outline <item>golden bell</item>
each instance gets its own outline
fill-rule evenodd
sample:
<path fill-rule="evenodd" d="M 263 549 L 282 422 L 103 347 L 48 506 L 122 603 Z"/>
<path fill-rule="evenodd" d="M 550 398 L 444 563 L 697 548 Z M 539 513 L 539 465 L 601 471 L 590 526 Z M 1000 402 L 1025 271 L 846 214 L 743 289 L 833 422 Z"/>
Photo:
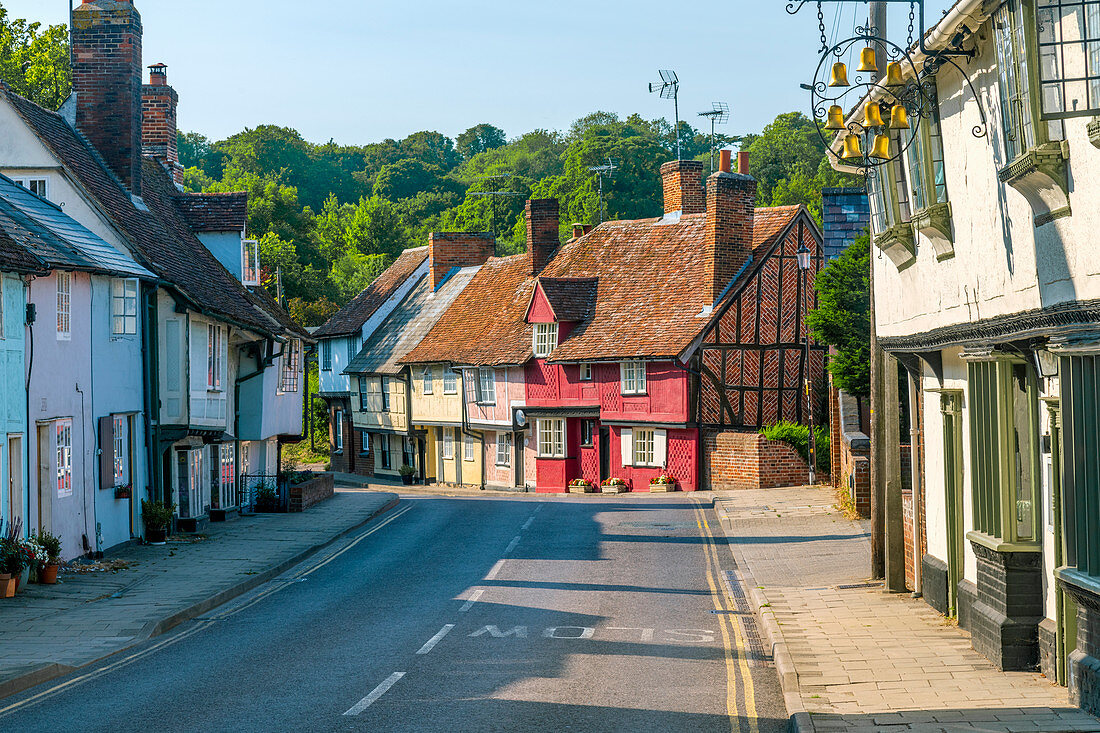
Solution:
<path fill-rule="evenodd" d="M 848 160 L 859 159 L 863 157 L 859 136 L 852 134 L 847 134 L 844 139 L 841 160 Z"/>
<path fill-rule="evenodd" d="M 891 109 L 890 122 L 889 127 L 892 129 L 909 129 L 910 126 L 907 120 L 907 110 L 902 104 L 894 104 Z"/>
<path fill-rule="evenodd" d="M 876 135 L 873 143 L 872 150 L 869 157 L 881 160 L 887 160 L 890 158 L 889 137 L 883 134 Z"/>
<path fill-rule="evenodd" d="M 831 105 L 828 110 L 827 122 L 825 126 L 826 130 L 840 130 L 845 129 L 844 117 L 842 108 L 838 105 Z"/>
<path fill-rule="evenodd" d="M 842 62 L 834 62 L 832 69 L 832 73 L 831 80 L 829 84 L 830 87 L 847 87 L 849 84 L 847 77 L 846 65 Z"/>
<path fill-rule="evenodd" d="M 877 102 L 869 100 L 865 105 L 864 114 L 864 127 L 881 127 L 885 124 L 882 116 L 880 107 Z"/>
<path fill-rule="evenodd" d="M 885 84 L 888 87 L 894 87 L 901 86 L 905 83 L 902 77 L 902 71 L 900 62 L 892 61 L 887 64 Z"/>
<path fill-rule="evenodd" d="M 875 49 L 871 47 L 865 47 L 860 54 L 860 63 L 857 72 L 877 72 L 878 68 L 877 66 Z"/>

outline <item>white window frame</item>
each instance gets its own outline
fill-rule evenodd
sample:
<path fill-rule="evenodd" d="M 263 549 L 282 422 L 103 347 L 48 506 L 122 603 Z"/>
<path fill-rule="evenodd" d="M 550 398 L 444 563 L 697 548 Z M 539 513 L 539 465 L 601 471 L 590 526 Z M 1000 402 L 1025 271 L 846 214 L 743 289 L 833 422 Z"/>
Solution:
<path fill-rule="evenodd" d="M 565 458 L 565 442 L 564 419 L 560 418 L 542 418 L 537 420 L 537 456 L 541 458 Z"/>
<path fill-rule="evenodd" d="M 627 361 L 620 364 L 621 374 L 621 394 L 626 395 L 643 395 L 647 393 L 646 372 L 646 363 L 643 361 Z"/>
<path fill-rule="evenodd" d="M 220 443 L 218 449 L 218 464 L 219 474 L 218 478 L 219 502 L 220 508 L 226 509 L 237 505 L 236 485 L 237 481 L 236 472 L 234 443 Z"/>
<path fill-rule="evenodd" d="M 111 333 L 115 336 L 131 336 L 137 334 L 138 307 L 138 280 L 134 278 L 113 278 L 111 282 Z"/>
<path fill-rule="evenodd" d="M 429 395 L 433 394 L 434 386 L 434 374 L 431 366 L 425 367 L 421 375 L 422 383 L 422 394 Z"/>
<path fill-rule="evenodd" d="M 453 460 L 455 456 L 454 445 L 454 432 L 452 428 L 443 428 L 443 434 L 442 439 L 443 443 L 442 448 L 442 456 L 444 460 Z"/>
<path fill-rule="evenodd" d="M 365 376 L 358 376 L 359 412 L 367 412 L 369 407 L 369 395 L 370 391 L 369 386 L 370 385 L 369 378 Z"/>
<path fill-rule="evenodd" d="M 478 369 L 478 402 L 482 404 L 494 404 L 496 400 L 495 387 L 495 370 L 491 368 L 485 368 L 483 367 Z"/>
<path fill-rule="evenodd" d="M 359 433 L 360 445 L 359 456 L 369 456 L 371 452 L 372 436 L 367 430 L 359 428 L 357 431 Z"/>
<path fill-rule="evenodd" d="M 452 369 L 445 368 L 443 374 L 443 393 L 446 395 L 458 394 L 457 375 Z"/>
<path fill-rule="evenodd" d="M 252 286 L 257 286 L 261 285 L 260 278 L 259 243 L 257 240 L 247 240 L 242 240 L 242 270 L 241 278 L 242 284 Z"/>
<path fill-rule="evenodd" d="M 55 421 L 56 475 L 55 486 L 58 498 L 72 497 L 72 458 L 73 454 L 72 439 L 72 429 L 73 421 L 70 417 Z"/>
<path fill-rule="evenodd" d="M 208 358 L 207 389 L 214 392 L 221 391 L 222 385 L 222 370 L 224 363 L 223 349 L 222 348 L 224 339 L 222 326 L 214 324 L 207 324 L 208 348 Z"/>
<path fill-rule="evenodd" d="M 475 460 L 475 444 L 473 436 L 467 433 L 468 434 L 464 434 L 464 461 L 471 462 Z"/>
<path fill-rule="evenodd" d="M 130 420 L 128 415 L 112 415 L 112 424 L 113 470 L 115 487 L 129 484 L 131 480 L 130 451 Z"/>
<path fill-rule="evenodd" d="M 332 371 L 332 339 L 321 339 L 321 371 Z"/>
<path fill-rule="evenodd" d="M 590 381 L 593 379 L 592 372 L 592 363 L 583 363 L 579 365 L 579 381 Z"/>
<path fill-rule="evenodd" d="M 56 271 L 57 304 L 57 340 L 67 341 L 71 339 L 71 315 L 72 275 L 67 271 Z"/>
<path fill-rule="evenodd" d="M 49 176 L 44 176 L 40 177 L 36 176 L 34 177 L 26 177 L 12 178 L 13 182 L 21 186 L 37 196 L 43 199 L 49 200 Z"/>
<path fill-rule="evenodd" d="M 495 464 L 498 466 L 511 466 L 512 442 L 512 435 L 509 433 L 498 433 L 496 441 L 496 455 Z"/>
<path fill-rule="evenodd" d="M 556 347 L 558 340 L 558 323 L 534 323 L 532 339 L 532 347 L 534 356 L 538 358 L 548 357 Z"/>
<path fill-rule="evenodd" d="M 337 407 L 333 411 L 334 447 L 334 452 L 339 453 L 343 453 L 343 434 L 342 430 L 343 424 L 343 408 Z"/>
<path fill-rule="evenodd" d="M 655 431 L 652 429 L 636 428 L 632 431 L 633 441 L 632 459 L 635 466 L 655 466 Z"/>
<path fill-rule="evenodd" d="M 284 345 L 284 352 L 282 358 L 282 367 L 279 380 L 279 393 L 298 393 L 300 378 L 299 379 L 300 366 L 301 344 L 300 339 L 292 339 Z"/>

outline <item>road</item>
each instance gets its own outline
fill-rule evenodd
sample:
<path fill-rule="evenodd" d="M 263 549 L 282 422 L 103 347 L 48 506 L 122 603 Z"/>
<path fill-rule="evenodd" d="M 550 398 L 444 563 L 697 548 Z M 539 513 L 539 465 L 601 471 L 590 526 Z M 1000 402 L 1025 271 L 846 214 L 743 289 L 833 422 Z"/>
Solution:
<path fill-rule="evenodd" d="M 787 729 L 787 719 L 776 674 L 753 639 L 754 619 L 738 596 L 733 560 L 706 496 L 676 494 L 665 496 L 496 498 L 412 496 L 347 539 L 255 591 L 127 652 L 0 702 L 0 731 L 731 731 L 771 733 Z"/>

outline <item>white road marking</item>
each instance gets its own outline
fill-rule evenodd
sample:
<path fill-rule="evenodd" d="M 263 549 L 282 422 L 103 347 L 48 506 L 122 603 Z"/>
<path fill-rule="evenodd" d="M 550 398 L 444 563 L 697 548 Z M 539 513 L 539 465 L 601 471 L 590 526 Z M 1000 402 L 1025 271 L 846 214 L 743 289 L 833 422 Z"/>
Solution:
<path fill-rule="evenodd" d="M 495 579 L 497 575 L 503 567 L 505 560 L 501 559 L 496 562 L 484 579 L 487 580 L 491 580 Z"/>
<path fill-rule="evenodd" d="M 521 527 L 521 530 L 527 530 L 533 522 L 535 518 L 536 510 L 525 522 Z"/>
<path fill-rule="evenodd" d="M 504 638 L 508 637 L 523 638 L 528 638 L 528 627 L 524 626 L 516 626 L 507 631 L 501 631 L 499 627 L 495 625 L 487 625 L 468 635 L 470 637 L 477 637 L 487 633 L 493 638 Z"/>
<path fill-rule="evenodd" d="M 421 655 L 429 653 L 455 626 L 455 624 L 447 624 L 421 647 L 415 654 Z"/>
<path fill-rule="evenodd" d="M 461 613 L 466 612 L 474 605 L 484 592 L 484 589 L 479 589 L 472 592 L 469 598 L 458 611 Z"/>
<path fill-rule="evenodd" d="M 607 627 L 608 630 L 638 630 L 642 632 L 640 641 L 653 641 L 655 629 L 639 627 Z"/>
<path fill-rule="evenodd" d="M 507 547 L 504 553 L 506 555 L 510 554 L 520 542 L 521 538 L 518 534 L 511 541 Z"/>
<path fill-rule="evenodd" d="M 591 639 L 595 633 L 595 629 L 591 627 L 567 626 L 561 627 L 552 627 L 548 628 L 543 632 L 543 636 L 547 638 L 558 639 Z M 579 630 L 579 634 L 558 635 L 559 631 L 568 630 Z"/>
<path fill-rule="evenodd" d="M 356 716 L 376 701 L 384 694 L 406 674 L 405 672 L 395 672 L 380 684 L 369 694 L 344 713 L 345 716 Z"/>

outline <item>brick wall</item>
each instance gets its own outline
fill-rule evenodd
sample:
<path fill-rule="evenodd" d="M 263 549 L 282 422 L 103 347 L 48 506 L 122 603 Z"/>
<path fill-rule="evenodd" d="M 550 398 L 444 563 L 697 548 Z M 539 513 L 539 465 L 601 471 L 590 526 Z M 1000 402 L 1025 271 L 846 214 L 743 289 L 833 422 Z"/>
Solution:
<path fill-rule="evenodd" d="M 758 433 L 730 431 L 706 431 L 703 436 L 703 446 L 706 486 L 713 490 L 770 488 L 805 485 L 808 480 L 808 465 L 791 446 L 784 443 L 771 441 Z"/>
<path fill-rule="evenodd" d="M 177 145 L 177 115 L 178 93 L 167 84 L 166 69 L 163 65 L 158 64 L 151 67 L 150 83 L 142 86 L 142 154 L 155 158 L 167 167 L 176 183 L 183 184 L 183 168 L 179 165 Z"/>
<path fill-rule="evenodd" d="M 372 450 L 367 456 L 362 454 L 362 433 L 350 426 L 349 400 L 345 398 L 327 398 L 329 405 L 329 429 L 330 467 L 332 471 L 344 473 L 353 473 L 366 476 L 374 476 L 374 454 Z M 335 452 L 335 432 L 338 427 L 343 432 L 343 452 Z M 335 413 L 337 408 L 343 409 L 343 418 L 340 425 L 336 426 Z M 366 434 L 367 441 L 370 434 Z"/>
<path fill-rule="evenodd" d="M 437 287 L 450 270 L 456 267 L 480 266 L 495 254 L 495 236 L 490 233 L 431 233 L 429 237 L 429 273 L 433 290 Z"/>
<path fill-rule="evenodd" d="M 330 473 L 326 473 L 300 484 L 289 486 L 289 512 L 301 512 L 334 495 L 334 476 Z"/>
<path fill-rule="evenodd" d="M 95 3 L 81 3 L 72 12 L 73 90 L 76 94 L 76 126 L 90 141 L 122 183 L 134 193 L 140 196 L 142 111 L 141 104 L 142 74 L 142 27 L 140 15 L 129 0 L 99 0 Z"/>
<path fill-rule="evenodd" d="M 555 198 L 527 200 L 525 208 L 527 237 L 526 236 L 527 252 L 531 255 L 531 267 L 533 275 L 537 275 L 549 263 L 559 244 L 559 201 Z"/>
<path fill-rule="evenodd" d="M 870 462 L 870 439 L 862 430 L 860 408 L 856 398 L 841 391 L 830 388 L 830 398 L 836 406 L 832 416 L 831 430 L 832 438 L 830 446 L 832 464 L 839 469 L 836 485 L 847 489 L 855 509 L 862 517 L 869 517 L 871 510 Z"/>
<path fill-rule="evenodd" d="M 703 164 L 699 161 L 687 160 L 665 162 L 661 167 L 660 172 L 662 177 L 664 208 L 665 214 L 680 211 L 684 214 L 696 214 L 705 212 L 706 202 L 702 185 Z"/>

